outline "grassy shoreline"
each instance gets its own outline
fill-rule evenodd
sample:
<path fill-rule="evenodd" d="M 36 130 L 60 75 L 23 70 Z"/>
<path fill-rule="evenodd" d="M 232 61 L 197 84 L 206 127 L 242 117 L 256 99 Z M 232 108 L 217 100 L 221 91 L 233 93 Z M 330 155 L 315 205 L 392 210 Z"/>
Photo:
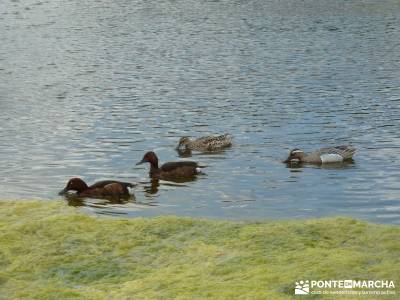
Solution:
<path fill-rule="evenodd" d="M 394 280 L 399 286 L 400 252 L 400 227 L 369 223 L 347 218 L 333 218 L 292 221 L 241 222 L 204 220 L 176 217 L 121 219 L 100 218 L 83 214 L 61 202 L 37 201 L 0 201 L 0 299 L 219 299 L 293 299 L 295 281 L 306 279 L 315 280 L 345 279 L 364 280 Z M 338 299 L 336 297 L 310 295 L 305 297 L 312 299 Z M 356 299 L 351 295 L 340 299 Z M 391 299 L 390 295 L 378 298 Z"/>

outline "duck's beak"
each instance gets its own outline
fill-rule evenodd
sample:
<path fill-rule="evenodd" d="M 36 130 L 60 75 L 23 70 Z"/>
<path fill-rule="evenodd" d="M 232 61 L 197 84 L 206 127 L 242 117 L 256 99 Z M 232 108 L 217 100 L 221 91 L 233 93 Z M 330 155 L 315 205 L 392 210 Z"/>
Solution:
<path fill-rule="evenodd" d="M 67 187 L 66 187 L 57 194 L 61 195 L 65 195 L 68 191 Z"/>
<path fill-rule="evenodd" d="M 135 164 L 135 165 L 139 165 L 145 163 L 146 161 L 145 160 L 141 160 L 141 161 Z"/>

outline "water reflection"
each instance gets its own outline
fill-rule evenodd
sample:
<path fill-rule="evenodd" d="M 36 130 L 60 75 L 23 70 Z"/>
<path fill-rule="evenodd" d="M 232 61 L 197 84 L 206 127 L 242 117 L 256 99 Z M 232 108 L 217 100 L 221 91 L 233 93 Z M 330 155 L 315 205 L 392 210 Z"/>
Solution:
<path fill-rule="evenodd" d="M 324 164 L 317 166 L 313 166 L 323 169 L 329 169 L 338 170 L 354 168 L 356 167 L 356 162 L 354 159 L 350 159 L 340 163 L 336 163 Z"/>
<path fill-rule="evenodd" d="M 63 195 L 63 196 L 70 206 L 83 206 L 87 205 L 88 201 L 89 198 L 91 200 L 89 200 L 92 204 L 95 203 L 104 205 L 111 204 L 125 204 L 131 202 L 136 202 L 135 196 L 133 194 L 129 196 L 121 197 L 113 197 L 107 196 L 99 198 L 100 197 L 81 197 L 74 193 L 68 193 Z"/>
<path fill-rule="evenodd" d="M 178 149 L 177 147 L 176 151 L 179 157 L 184 158 L 186 158 L 194 156 L 211 156 L 221 158 L 225 158 L 227 157 L 223 154 L 229 149 L 222 149 L 211 151 L 201 151 L 201 152 L 188 149 Z"/>
<path fill-rule="evenodd" d="M 312 164 L 299 162 L 297 163 L 283 163 L 287 166 L 285 167 L 291 170 L 291 171 L 295 171 L 299 169 L 307 168 L 322 169 L 329 169 L 338 170 L 350 168 L 355 167 L 356 163 L 354 159 L 350 159 L 352 160 L 348 160 L 341 162 L 334 163 L 320 164 Z"/>
<path fill-rule="evenodd" d="M 178 154 L 179 157 L 183 158 L 187 158 L 192 156 L 192 152 L 191 150 L 186 148 L 182 149 L 183 148 L 176 148 L 176 150 Z"/>
<path fill-rule="evenodd" d="M 169 187 L 176 188 L 183 187 L 187 187 L 189 186 L 183 183 L 195 182 L 198 178 L 194 175 L 193 177 L 179 178 L 174 179 L 174 181 L 168 181 L 156 179 L 152 179 L 148 182 L 141 182 L 141 185 L 143 185 L 143 189 L 145 193 L 148 197 L 151 197 L 158 194 L 159 193 L 159 189 L 164 187 L 169 188 Z"/>
<path fill-rule="evenodd" d="M 154 195 L 158 193 L 158 189 L 160 185 L 160 180 L 156 179 L 152 179 L 150 182 L 150 185 L 146 185 L 146 183 L 145 182 L 143 186 L 145 194 L 150 195 Z"/>

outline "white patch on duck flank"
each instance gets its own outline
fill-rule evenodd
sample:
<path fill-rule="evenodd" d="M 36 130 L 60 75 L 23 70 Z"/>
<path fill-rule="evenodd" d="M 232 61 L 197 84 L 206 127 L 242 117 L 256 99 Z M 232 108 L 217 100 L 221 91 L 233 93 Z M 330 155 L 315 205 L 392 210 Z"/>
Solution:
<path fill-rule="evenodd" d="M 341 155 L 332 153 L 330 154 L 323 154 L 320 156 L 322 164 L 323 163 L 328 163 L 343 162 L 343 157 Z"/>
<path fill-rule="evenodd" d="M 199 167 L 197 167 L 196 170 L 197 173 L 200 174 L 202 173 L 202 169 Z"/>

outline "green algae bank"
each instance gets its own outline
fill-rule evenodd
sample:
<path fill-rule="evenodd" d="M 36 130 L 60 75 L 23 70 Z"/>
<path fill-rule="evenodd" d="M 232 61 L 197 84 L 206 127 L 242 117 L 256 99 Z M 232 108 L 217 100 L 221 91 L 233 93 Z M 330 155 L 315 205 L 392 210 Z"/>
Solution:
<path fill-rule="evenodd" d="M 83 214 L 61 202 L 47 201 L 0 201 L 0 299 L 197 299 L 290 299 L 295 297 L 296 282 L 309 280 L 310 285 L 316 282 L 315 290 L 330 281 L 353 280 L 357 285 L 368 279 L 378 285 L 392 280 L 397 287 L 385 289 L 398 295 L 364 296 L 367 299 L 398 299 L 400 278 L 399 246 L 400 228 L 396 226 L 374 224 L 347 218 L 330 218 L 301 221 L 273 221 L 251 222 L 216 221 L 176 217 L 139 218 L 133 219 L 103 218 Z M 310 293 L 306 299 L 337 299 L 337 295 L 319 295 Z M 341 299 L 360 299 L 350 295 L 342 295 Z M 368 287 L 360 290 L 366 292 Z"/>

